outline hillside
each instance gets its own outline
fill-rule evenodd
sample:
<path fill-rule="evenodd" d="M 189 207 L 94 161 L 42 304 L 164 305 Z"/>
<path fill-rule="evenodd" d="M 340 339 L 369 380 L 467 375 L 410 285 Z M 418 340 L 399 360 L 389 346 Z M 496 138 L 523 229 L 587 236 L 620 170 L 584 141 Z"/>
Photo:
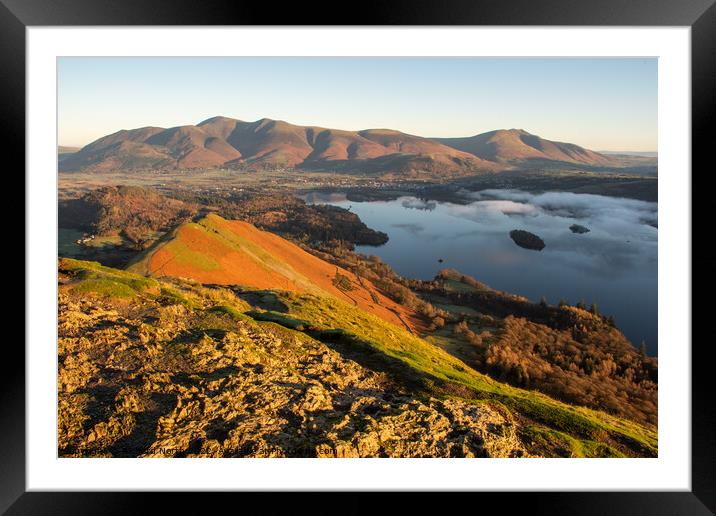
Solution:
<path fill-rule="evenodd" d="M 424 138 L 389 129 L 374 129 L 350 131 L 310 126 L 301 126 L 278 120 L 264 119 L 253 122 L 247 122 L 225 117 L 213 117 L 198 124 L 170 128 L 148 127 L 122 131 L 100 138 L 60 161 L 60 171 L 92 170 L 97 171 L 152 169 L 195 169 L 218 168 L 258 169 L 267 168 L 298 168 L 317 171 L 355 172 L 411 178 L 432 177 L 457 177 L 504 170 L 530 163 L 566 163 L 575 166 L 600 166 L 619 167 L 624 165 L 623 159 L 606 156 L 573 144 L 549 141 L 521 130 L 500 130 L 465 138 Z"/>
<path fill-rule="evenodd" d="M 566 402 L 605 411 L 616 416 L 655 426 L 658 419 L 658 359 L 648 356 L 632 344 L 616 326 L 614 319 L 599 313 L 596 307 L 574 306 L 562 303 L 555 306 L 542 302 L 535 303 L 521 296 L 496 290 L 470 277 L 451 269 L 443 269 L 433 280 L 417 280 L 400 276 L 387 264 L 378 259 L 344 249 L 335 250 L 326 246 L 311 251 L 323 259 L 348 270 L 380 287 L 388 296 L 407 306 L 415 308 L 429 323 L 422 333 L 423 338 L 458 358 L 474 369 L 511 385 L 539 391 Z"/>
<path fill-rule="evenodd" d="M 246 222 L 234 220 L 229 221 L 212 213 L 197 222 L 182 224 L 129 267 L 132 271 L 156 277 L 167 276 L 189 278 L 205 284 L 238 285 L 255 289 L 273 289 L 333 296 L 396 325 L 403 326 L 413 331 L 420 327 L 421 321 L 417 313 L 400 305 L 388 298 L 372 284 L 339 267 L 330 264 L 308 253 L 296 245 L 274 234 L 260 230 Z"/>
<path fill-rule="evenodd" d="M 330 242 L 351 248 L 355 245 L 381 245 L 389 239 L 387 235 L 367 227 L 356 214 L 339 207 L 309 204 L 293 195 L 256 193 L 247 190 L 217 193 L 202 193 L 189 189 L 170 192 L 174 197 L 167 196 L 152 188 L 133 186 L 107 186 L 59 200 L 58 204 L 59 246 L 68 257 L 99 262 L 116 267 L 124 267 L 142 251 L 150 247 L 168 231 L 203 214 L 212 212 L 229 219 L 240 219 L 294 241 L 316 245 Z"/>
<path fill-rule="evenodd" d="M 482 159 L 500 163 L 516 164 L 530 162 L 560 162 L 583 165 L 589 165 L 618 166 L 618 159 L 595 152 L 573 144 L 547 140 L 520 129 L 498 130 L 463 138 L 435 138 L 434 140 L 450 147 L 466 152 Z"/>
<path fill-rule="evenodd" d="M 58 163 L 70 157 L 81 149 L 76 147 L 62 146 L 58 146 L 57 151 L 58 159 Z"/>
<path fill-rule="evenodd" d="M 58 211 L 58 226 L 65 228 L 73 228 L 104 237 L 119 237 L 138 249 L 142 249 L 146 243 L 151 243 L 156 237 L 158 232 L 166 231 L 179 223 L 189 220 L 199 212 L 199 206 L 194 203 L 168 198 L 151 189 L 129 186 L 109 186 L 90 191 L 78 198 L 68 199 L 59 202 Z"/>
<path fill-rule="evenodd" d="M 568 405 L 541 394 L 516 388 L 490 379 L 443 350 L 401 328 L 333 296 L 278 290 L 256 296 L 247 302 L 230 289 L 164 277 L 155 279 L 89 262 L 59 260 L 58 451 L 64 457 L 206 456 L 210 457 L 478 457 L 560 456 L 584 457 L 656 456 L 656 431 L 600 412 Z"/>
<path fill-rule="evenodd" d="M 438 306 L 446 307 L 450 313 L 442 325 L 432 325 L 435 330 L 429 339 L 464 361 L 472 367 L 513 385 L 538 390 L 564 401 L 602 410 L 646 424 L 657 425 L 658 390 L 657 385 L 658 369 L 657 360 L 638 351 L 615 326 L 613 320 L 598 313 L 596 307 L 571 306 L 566 304 L 551 307 L 545 303 L 532 303 L 525 299 L 491 289 L 453 270 L 442 270 L 434 280 L 414 287 L 416 291 Z"/>

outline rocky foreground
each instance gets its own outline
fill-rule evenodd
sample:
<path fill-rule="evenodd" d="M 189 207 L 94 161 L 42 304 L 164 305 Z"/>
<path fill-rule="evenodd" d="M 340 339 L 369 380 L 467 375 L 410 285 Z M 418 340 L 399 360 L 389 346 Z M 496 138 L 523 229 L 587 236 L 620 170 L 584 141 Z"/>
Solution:
<path fill-rule="evenodd" d="M 268 323 L 246 320 L 229 320 L 217 314 L 214 321 L 198 321 L 195 313 L 181 304 L 139 306 L 78 295 L 61 289 L 59 298 L 58 389 L 59 456 L 67 457 L 517 457 L 528 455 L 520 441 L 511 414 L 493 405 L 410 395 L 383 374 L 370 371 L 306 335 Z M 203 322 L 208 330 L 199 331 Z"/>

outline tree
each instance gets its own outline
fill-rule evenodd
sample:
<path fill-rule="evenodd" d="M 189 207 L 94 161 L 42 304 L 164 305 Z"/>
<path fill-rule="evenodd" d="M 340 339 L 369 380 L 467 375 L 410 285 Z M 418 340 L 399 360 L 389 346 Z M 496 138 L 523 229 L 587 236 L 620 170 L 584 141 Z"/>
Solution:
<path fill-rule="evenodd" d="M 642 340 L 639 347 L 639 353 L 643 359 L 644 356 L 645 358 L 646 356 L 646 344 L 644 340 Z"/>

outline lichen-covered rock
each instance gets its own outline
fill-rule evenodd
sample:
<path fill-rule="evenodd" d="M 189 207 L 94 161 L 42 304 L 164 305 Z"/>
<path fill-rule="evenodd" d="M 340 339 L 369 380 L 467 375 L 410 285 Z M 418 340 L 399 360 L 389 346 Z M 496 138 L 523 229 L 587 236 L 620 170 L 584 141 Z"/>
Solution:
<path fill-rule="evenodd" d="M 306 335 L 266 323 L 208 315 L 200 310 L 188 311 L 182 306 L 159 307 L 154 305 L 116 309 L 109 300 L 79 298 L 61 291 L 59 301 L 59 395 L 58 414 L 59 452 L 61 456 L 128 457 L 506 457 L 527 455 L 510 414 L 491 404 L 415 396 L 383 374 L 365 368 Z"/>

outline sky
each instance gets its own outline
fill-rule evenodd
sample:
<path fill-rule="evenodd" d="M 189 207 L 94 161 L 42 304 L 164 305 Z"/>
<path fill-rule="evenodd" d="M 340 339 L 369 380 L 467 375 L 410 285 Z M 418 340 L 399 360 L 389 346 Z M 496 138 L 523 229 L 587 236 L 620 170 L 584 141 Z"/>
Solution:
<path fill-rule="evenodd" d="M 518 128 L 548 139 L 573 143 L 595 150 L 626 151 L 657 151 L 657 58 L 414 58 L 202 57 L 194 58 L 140 57 L 58 58 L 58 144 L 81 147 L 102 136 L 121 130 L 147 126 L 169 127 L 196 124 L 217 114 L 252 122 L 265 117 L 299 124 L 350 130 L 388 128 L 426 137 L 470 136 L 491 130 Z"/>

